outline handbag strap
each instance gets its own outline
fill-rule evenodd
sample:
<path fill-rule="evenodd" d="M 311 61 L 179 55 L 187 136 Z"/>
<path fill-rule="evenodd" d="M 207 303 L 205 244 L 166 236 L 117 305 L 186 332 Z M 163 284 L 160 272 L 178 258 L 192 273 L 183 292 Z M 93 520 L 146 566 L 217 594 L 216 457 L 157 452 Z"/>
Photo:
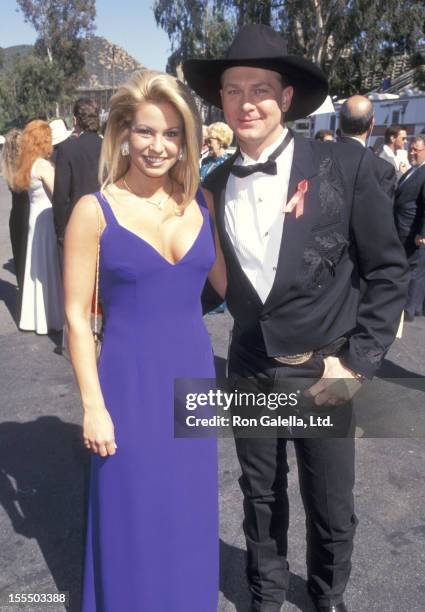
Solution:
<path fill-rule="evenodd" d="M 99 293 L 99 272 L 100 250 L 100 233 L 101 229 L 99 209 L 98 203 L 96 206 L 97 214 L 98 227 L 97 240 L 96 268 L 95 281 L 95 289 L 94 322 L 94 334 L 96 340 L 98 337 L 98 329 Z"/>

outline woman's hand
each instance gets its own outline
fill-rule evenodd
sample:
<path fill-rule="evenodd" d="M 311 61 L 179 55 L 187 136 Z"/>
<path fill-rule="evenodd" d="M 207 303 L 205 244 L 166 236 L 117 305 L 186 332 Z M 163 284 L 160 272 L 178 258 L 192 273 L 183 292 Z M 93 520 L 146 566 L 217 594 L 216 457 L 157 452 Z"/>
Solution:
<path fill-rule="evenodd" d="M 117 446 L 115 442 L 114 427 L 112 420 L 106 408 L 93 408 L 85 412 L 83 422 L 83 437 L 85 446 L 93 452 L 99 454 L 103 457 L 115 454 Z"/>

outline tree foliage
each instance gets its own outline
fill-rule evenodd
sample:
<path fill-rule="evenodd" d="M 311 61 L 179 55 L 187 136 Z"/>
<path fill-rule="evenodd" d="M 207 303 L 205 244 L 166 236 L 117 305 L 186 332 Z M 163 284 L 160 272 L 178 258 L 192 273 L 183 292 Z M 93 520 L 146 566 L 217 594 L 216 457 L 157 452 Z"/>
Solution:
<path fill-rule="evenodd" d="M 3 75 L 0 80 L 0 104 L 3 110 L 2 119 L 5 124 L 23 126 L 30 120 L 34 118 L 51 118 L 55 115 L 56 103 L 63 87 L 64 76 L 58 67 L 56 63 L 52 64 L 46 59 L 39 58 L 33 54 L 16 62 L 13 70 Z"/>
<path fill-rule="evenodd" d="M 64 74 L 67 91 L 72 91 L 81 77 L 84 69 L 84 53 L 87 43 L 87 37 L 94 32 L 94 21 L 96 14 L 95 0 L 17 0 L 18 5 L 23 14 L 25 20 L 33 26 L 37 33 L 37 40 L 35 46 L 35 52 L 41 58 L 46 58 L 51 65 L 53 72 L 59 70 Z"/>
<path fill-rule="evenodd" d="M 382 75 L 390 68 L 396 54 L 414 55 L 419 40 L 424 38 L 425 30 L 425 3 L 421 0 L 202 0 L 156 0 L 153 7 L 156 21 L 168 34 L 172 47 L 168 70 L 175 71 L 177 65 L 189 57 L 209 57 L 223 55 L 236 31 L 243 25 L 249 23 L 265 23 L 282 32 L 287 41 L 288 52 L 302 55 L 320 64 L 329 77 L 332 92 L 342 94 L 366 91 L 368 85 L 366 77 L 373 70 Z"/>
<path fill-rule="evenodd" d="M 224 9 L 226 2 L 219 0 L 173 0 L 156 0 L 153 6 L 154 16 L 159 26 L 167 32 L 171 42 L 171 54 L 168 60 L 167 71 L 175 74 L 178 66 L 187 58 L 196 56 L 211 57 L 221 52 L 222 48 L 231 41 L 232 30 L 225 18 Z"/>
<path fill-rule="evenodd" d="M 372 71 L 383 78 L 391 66 L 395 55 L 404 53 L 413 54 L 419 41 L 424 36 L 425 4 L 420 0 L 319 0 L 286 0 L 284 8 L 281 12 L 282 31 L 286 33 L 290 47 L 294 52 L 303 54 L 320 64 L 328 75 L 333 91 L 344 95 L 365 91 L 369 85 L 366 78 Z"/>
<path fill-rule="evenodd" d="M 24 58 L 19 58 L 11 70 L 3 74 L 0 80 L 0 109 L 1 119 L 4 125 L 16 124 L 22 125 L 31 118 L 45 116 L 49 118 L 58 113 L 58 105 L 68 100 L 82 76 L 84 69 L 84 53 L 86 49 L 87 39 L 93 32 L 96 12 L 95 0 L 16 0 L 25 20 L 36 29 L 37 37 L 33 54 Z"/>

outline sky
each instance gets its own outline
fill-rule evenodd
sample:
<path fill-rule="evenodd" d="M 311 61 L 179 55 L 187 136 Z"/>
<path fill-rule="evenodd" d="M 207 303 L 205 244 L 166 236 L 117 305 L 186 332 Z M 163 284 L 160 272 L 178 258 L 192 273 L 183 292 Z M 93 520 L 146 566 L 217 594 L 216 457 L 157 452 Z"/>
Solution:
<path fill-rule="evenodd" d="M 170 42 L 165 32 L 157 27 L 153 14 L 152 8 L 153 0 L 96 0 L 97 13 L 95 34 L 106 38 L 111 42 L 121 46 L 138 61 L 151 69 L 164 70 L 170 50 Z M 35 32 L 31 25 L 25 23 L 21 12 L 16 12 L 17 4 L 15 0 L 1 0 L 0 21 L 0 47 L 5 47 L 23 44 L 34 44 L 36 36 Z"/>

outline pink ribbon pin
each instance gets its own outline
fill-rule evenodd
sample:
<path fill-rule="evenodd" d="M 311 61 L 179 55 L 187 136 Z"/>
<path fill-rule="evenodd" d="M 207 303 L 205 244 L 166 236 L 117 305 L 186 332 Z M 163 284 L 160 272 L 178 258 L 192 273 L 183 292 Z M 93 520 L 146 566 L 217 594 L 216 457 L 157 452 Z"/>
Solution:
<path fill-rule="evenodd" d="M 298 218 L 302 216 L 304 212 L 304 196 L 308 189 L 308 179 L 304 179 L 297 184 L 297 190 L 290 200 L 284 207 L 283 212 L 288 213 L 292 212 L 295 207 L 295 217 Z"/>

